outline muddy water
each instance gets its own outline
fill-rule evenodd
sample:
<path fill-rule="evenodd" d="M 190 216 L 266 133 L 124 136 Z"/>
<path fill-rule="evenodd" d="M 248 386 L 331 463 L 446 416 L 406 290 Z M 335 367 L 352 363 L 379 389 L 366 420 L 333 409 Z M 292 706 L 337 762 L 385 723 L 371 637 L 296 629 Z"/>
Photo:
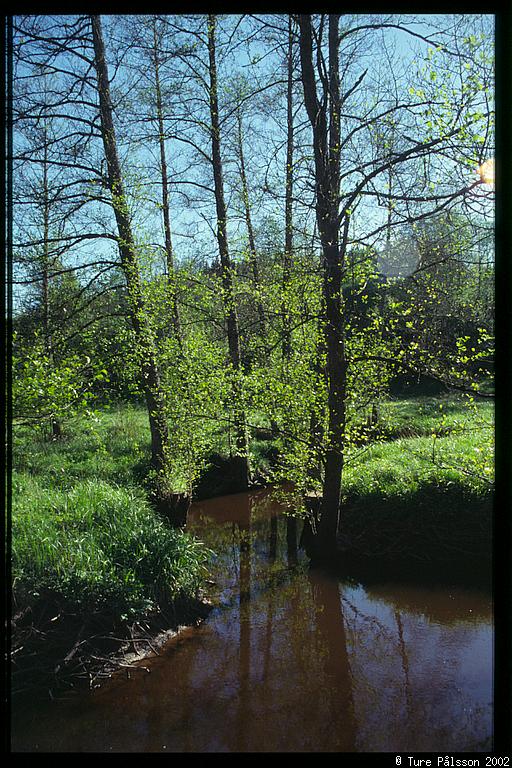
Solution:
<path fill-rule="evenodd" d="M 220 498 L 193 505 L 189 527 L 216 552 L 215 576 L 218 605 L 200 628 L 187 631 L 148 665 L 151 671 L 120 678 L 88 695 L 34 709 L 13 710 L 13 751 L 125 752 L 390 751 L 471 751 L 490 749 L 492 732 L 492 621 L 490 596 L 477 591 L 451 588 L 420 588 L 388 583 L 384 573 L 378 588 L 339 580 L 309 568 L 297 546 L 298 527 L 294 520 L 281 514 L 269 491 Z"/>

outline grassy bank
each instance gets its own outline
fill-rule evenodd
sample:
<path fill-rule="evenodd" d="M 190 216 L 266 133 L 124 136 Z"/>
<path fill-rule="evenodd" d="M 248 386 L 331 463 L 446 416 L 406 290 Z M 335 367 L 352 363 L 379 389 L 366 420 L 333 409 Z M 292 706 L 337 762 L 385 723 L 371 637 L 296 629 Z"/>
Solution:
<path fill-rule="evenodd" d="M 88 677 L 92 665 L 97 667 L 126 641 L 130 644 L 150 643 L 156 627 L 169 628 L 200 614 L 201 606 L 197 599 L 207 570 L 208 553 L 203 546 L 185 533 L 169 529 L 150 506 L 144 487 L 150 449 L 146 411 L 127 406 L 100 413 L 94 420 L 78 419 L 67 424 L 63 438 L 52 443 L 21 428 L 14 431 L 13 465 L 12 565 L 14 584 L 14 679 L 21 689 L 27 680 L 39 681 L 51 687 L 56 681 Z M 428 571 L 448 577 L 460 568 L 471 574 L 490 572 L 493 459 L 493 404 L 484 402 L 468 406 L 462 398 L 398 399 L 382 404 L 370 444 L 353 448 L 348 454 L 344 476 L 343 536 L 343 564 L 356 574 L 359 567 L 374 567 L 379 575 L 401 571 L 426 576 Z M 219 442 L 197 489 L 202 497 L 230 492 L 229 463 Z M 263 471 L 275 447 L 264 435 L 252 444 L 255 468 Z M 173 479 L 178 488 L 183 478 Z"/>
<path fill-rule="evenodd" d="M 389 402 L 382 407 L 376 442 L 349 455 L 344 478 L 344 532 L 352 555 L 343 559 L 351 569 L 361 562 L 389 575 L 404 573 L 425 577 L 449 578 L 454 576 L 489 581 L 491 572 L 494 459 L 493 405 L 489 402 L 469 403 L 461 398 L 420 398 L 415 400 Z"/>
<path fill-rule="evenodd" d="M 80 419 L 69 425 L 61 441 L 48 442 L 28 431 L 14 431 L 12 530 L 13 620 L 13 691 L 39 683 L 49 687 L 62 683 L 88 679 L 92 672 L 97 675 L 108 657 L 126 645 L 144 647 L 157 629 L 168 629 L 193 620 L 205 612 L 198 595 L 207 572 L 208 553 L 204 546 L 182 531 L 171 530 L 152 509 L 140 484 L 147 464 L 147 416 L 136 408 L 104 413 L 92 424 Z"/>

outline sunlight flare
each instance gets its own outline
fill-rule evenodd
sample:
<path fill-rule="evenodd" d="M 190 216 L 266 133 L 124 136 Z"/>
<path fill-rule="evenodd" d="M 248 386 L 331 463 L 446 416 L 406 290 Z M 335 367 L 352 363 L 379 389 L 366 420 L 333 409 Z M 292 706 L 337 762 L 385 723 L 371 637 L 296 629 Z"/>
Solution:
<path fill-rule="evenodd" d="M 478 167 L 478 172 L 481 182 L 485 184 L 494 185 L 495 178 L 494 173 L 494 158 L 487 160 Z"/>

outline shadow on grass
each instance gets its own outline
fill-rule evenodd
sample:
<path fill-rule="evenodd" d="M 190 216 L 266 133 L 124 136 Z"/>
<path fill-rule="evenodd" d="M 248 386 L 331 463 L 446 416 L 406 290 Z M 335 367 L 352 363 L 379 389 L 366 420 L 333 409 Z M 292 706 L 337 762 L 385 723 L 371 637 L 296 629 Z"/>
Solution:
<path fill-rule="evenodd" d="M 323 564 L 340 575 L 369 583 L 376 583 L 391 579 L 422 584 L 433 583 L 470 585 L 490 589 L 492 582 L 492 520 L 493 506 L 492 495 L 475 496 L 459 488 L 425 485 L 412 494 L 384 497 L 377 494 L 346 498 L 341 511 L 341 531 L 335 556 Z M 306 527 L 302 542 L 307 553 L 312 555 L 315 562 L 323 560 L 315 553 L 312 534 Z M 312 506 L 319 506 L 320 500 L 315 500 Z"/>

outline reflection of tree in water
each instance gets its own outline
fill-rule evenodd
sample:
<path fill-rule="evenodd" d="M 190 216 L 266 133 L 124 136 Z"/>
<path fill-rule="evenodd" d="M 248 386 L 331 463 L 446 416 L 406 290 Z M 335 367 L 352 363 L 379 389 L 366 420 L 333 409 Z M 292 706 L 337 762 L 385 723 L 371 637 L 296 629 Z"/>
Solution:
<path fill-rule="evenodd" d="M 194 699 L 203 698 L 206 680 L 231 681 L 233 694 L 220 705 L 221 713 L 215 721 L 219 730 L 208 735 L 210 742 L 233 751 L 364 751 L 396 749 L 486 749 L 490 728 L 488 707 L 465 685 L 461 659 L 474 648 L 472 626 L 460 621 L 470 603 L 458 602 L 454 626 L 433 625 L 422 609 L 429 601 L 428 591 L 397 588 L 367 590 L 343 586 L 341 590 L 336 580 L 318 571 L 308 571 L 297 552 L 297 530 L 292 517 L 270 517 L 271 507 L 266 498 L 257 495 L 245 504 L 237 521 L 226 510 L 224 523 L 211 529 L 217 542 L 225 548 L 218 561 L 226 583 L 231 583 L 232 596 L 220 659 L 196 659 L 196 667 L 187 684 L 192 687 L 180 717 L 184 731 L 178 739 L 183 750 L 193 749 L 204 726 L 204 710 L 195 711 Z M 448 620 L 450 607 L 442 597 L 431 606 L 430 615 Z M 215 695 L 207 707 L 220 708 Z M 150 726 L 156 739 L 159 726 Z M 159 717 L 156 707 L 150 718 Z"/>
<path fill-rule="evenodd" d="M 399 611 L 395 610 L 394 615 L 397 628 L 398 640 L 401 662 L 403 673 L 404 689 L 406 706 L 407 718 L 408 723 L 411 719 L 412 705 L 411 689 L 409 675 L 409 662 L 407 650 L 404 638 L 402 620 Z"/>
<path fill-rule="evenodd" d="M 37 726 L 39 744 L 55 744 L 60 734 L 63 747 L 85 745 L 133 751 L 160 751 L 165 744 L 168 751 L 307 751 L 482 750 L 490 748 L 490 690 L 478 689 L 478 674 L 485 675 L 491 633 L 487 621 L 468 621 L 468 614 L 485 617 L 486 603 L 476 595 L 436 594 L 399 586 L 366 588 L 341 584 L 329 575 L 309 569 L 297 547 L 297 526 L 292 517 L 269 517 L 278 511 L 262 493 L 220 499 L 195 507 L 190 518 L 198 534 L 216 553 L 216 577 L 223 597 L 222 605 L 199 630 L 191 630 L 188 639 L 154 665 L 152 674 L 123 686 L 120 692 L 101 696 L 81 718 L 68 718 L 64 735 L 61 717 L 52 731 L 46 722 Z M 480 656 L 482 663 L 472 679 L 474 688 L 467 681 Z"/>
<path fill-rule="evenodd" d="M 485 737 L 469 693 L 456 689 L 454 681 L 461 679 L 457 667 L 462 647 L 472 640 L 453 626 L 437 635 L 426 623 L 424 607 L 430 608 L 430 614 L 447 621 L 450 616 L 450 604 L 442 591 L 437 599 L 430 591 L 404 587 L 375 587 L 359 593 L 344 589 L 342 602 L 336 580 L 301 570 L 297 550 L 297 528 L 295 518 L 269 516 L 276 511 L 266 495 L 252 495 L 249 507 L 244 507 L 242 524 L 233 523 L 230 543 L 233 575 L 238 570 L 240 616 L 238 745 L 245 749 L 280 748 L 280 738 L 300 749 L 350 749 L 414 747 L 432 733 L 432 739 L 424 748 L 436 748 L 442 743 L 464 744 L 466 739 Z M 447 630 L 456 647 L 447 655 L 454 664 L 448 681 L 439 657 Z M 469 601 L 452 600 L 457 618 L 468 614 Z M 287 708 L 287 725 L 281 737 L 277 734 L 279 712 Z M 258 738 L 254 723 L 258 717 L 267 723 Z"/>
<path fill-rule="evenodd" d="M 234 525 L 231 557 L 236 543 L 239 575 L 239 600 L 238 696 L 236 722 L 230 740 L 230 749 L 237 751 L 273 749 L 353 750 L 355 728 L 351 692 L 351 682 L 337 582 L 303 571 L 289 571 L 298 564 L 296 521 L 289 518 L 261 518 L 257 498 L 244 521 Z M 292 697 L 298 698 L 295 708 L 289 704 Z"/>
<path fill-rule="evenodd" d="M 328 699 L 328 719 L 325 725 L 332 733 L 332 741 L 337 745 L 332 748 L 342 751 L 354 751 L 357 731 L 357 725 L 354 711 L 352 674 L 350 669 L 344 618 L 338 584 L 335 580 L 327 577 L 323 573 L 313 570 L 308 573 L 316 611 L 317 623 L 317 641 L 323 661 L 324 678 L 322 683 L 329 692 Z"/>
<path fill-rule="evenodd" d="M 473 624 L 444 626 L 431 623 L 423 616 L 397 610 L 398 601 L 394 600 L 395 610 L 388 609 L 381 603 L 361 609 L 361 601 L 350 600 L 345 589 L 343 600 L 351 649 L 350 655 L 354 671 L 356 708 L 361 729 L 360 742 L 368 749 L 412 749 L 435 750 L 440 747 L 455 749 L 480 749 L 489 738 L 491 725 L 490 712 L 484 690 L 473 690 L 462 667 L 467 654 L 475 652 L 478 630 Z M 380 614 L 378 618 L 367 610 L 372 607 Z M 492 675 L 489 667 L 488 683 Z"/>
<path fill-rule="evenodd" d="M 250 695 L 251 653 L 251 607 L 250 603 L 251 593 L 251 519 L 252 497 L 247 495 L 248 508 L 248 522 L 239 523 L 239 673 L 239 700 L 236 751 L 241 752 L 247 751 L 247 736 L 248 724 L 251 720 Z"/>
<path fill-rule="evenodd" d="M 270 519 L 270 527 L 269 550 L 269 561 L 274 562 L 276 558 L 277 550 L 277 544 L 278 522 L 276 515 L 272 515 Z"/>
<path fill-rule="evenodd" d="M 296 566 L 298 561 L 297 548 L 297 518 L 290 516 L 286 516 L 287 556 L 288 566 L 291 567 Z"/>

